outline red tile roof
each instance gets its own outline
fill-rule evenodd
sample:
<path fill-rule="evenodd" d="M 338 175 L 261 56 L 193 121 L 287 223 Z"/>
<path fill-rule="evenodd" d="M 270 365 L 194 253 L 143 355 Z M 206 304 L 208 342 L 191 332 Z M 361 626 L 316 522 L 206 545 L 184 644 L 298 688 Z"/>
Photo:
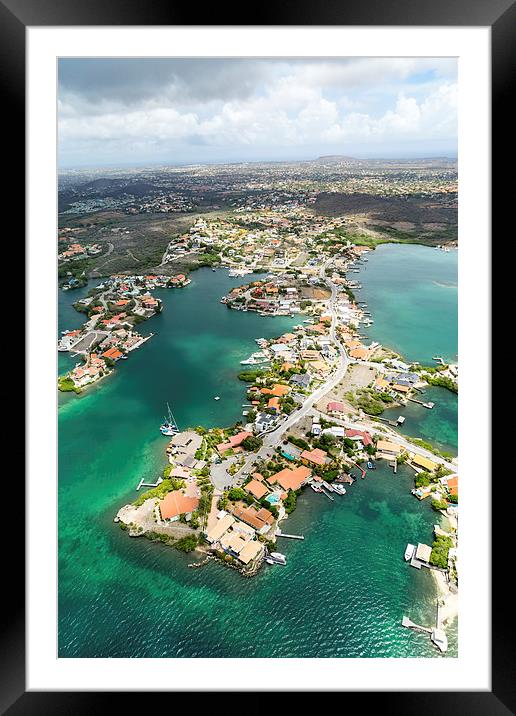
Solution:
<path fill-rule="evenodd" d="M 198 507 L 199 501 L 199 497 L 187 497 L 182 491 L 176 490 L 175 491 L 169 492 L 160 503 L 159 507 L 162 519 L 169 519 L 184 514 L 192 512 Z"/>

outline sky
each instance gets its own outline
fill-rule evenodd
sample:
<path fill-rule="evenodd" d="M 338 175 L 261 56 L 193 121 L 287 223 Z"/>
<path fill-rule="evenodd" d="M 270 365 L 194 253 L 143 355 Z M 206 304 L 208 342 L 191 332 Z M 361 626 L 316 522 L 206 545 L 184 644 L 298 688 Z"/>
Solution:
<path fill-rule="evenodd" d="M 227 59 L 185 58 L 68 58 L 58 60 L 58 139 L 60 168 L 136 166 L 158 164 L 197 164 L 219 162 L 304 160 L 334 153 L 361 158 L 457 156 L 457 62 L 455 58 Z"/>

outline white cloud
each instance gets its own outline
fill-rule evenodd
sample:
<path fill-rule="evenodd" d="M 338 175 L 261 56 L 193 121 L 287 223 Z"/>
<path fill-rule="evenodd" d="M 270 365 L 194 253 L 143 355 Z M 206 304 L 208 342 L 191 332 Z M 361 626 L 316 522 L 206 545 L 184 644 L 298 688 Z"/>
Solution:
<path fill-rule="evenodd" d="M 130 108 L 116 100 L 103 96 L 96 105 L 91 103 L 91 87 L 87 97 L 69 91 L 62 93 L 59 102 L 59 137 L 62 156 L 89 146 L 91 153 L 123 151 L 124 145 L 129 153 L 138 146 L 140 153 L 145 153 L 145 146 L 157 151 L 181 151 L 196 160 L 194 147 L 245 148 L 267 147 L 272 151 L 287 147 L 343 148 L 358 143 L 370 142 L 376 146 L 411 141 L 455 140 L 457 133 L 457 86 L 453 77 L 439 79 L 437 75 L 446 73 L 442 64 L 436 72 L 435 60 L 384 59 L 287 64 L 276 74 L 270 72 L 266 82 L 258 82 L 252 94 L 224 99 L 211 96 L 207 102 L 189 100 L 183 104 L 174 99 L 174 92 L 165 92 L 146 97 Z"/>

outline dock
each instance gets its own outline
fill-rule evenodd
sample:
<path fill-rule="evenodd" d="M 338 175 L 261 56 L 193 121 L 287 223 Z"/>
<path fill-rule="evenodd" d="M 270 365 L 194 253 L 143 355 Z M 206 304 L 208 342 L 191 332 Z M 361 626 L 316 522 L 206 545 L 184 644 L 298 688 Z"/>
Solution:
<path fill-rule="evenodd" d="M 361 474 L 361 478 L 364 479 L 366 475 L 366 473 L 365 469 L 364 469 L 356 463 L 352 462 L 352 464 L 360 470 Z"/>
<path fill-rule="evenodd" d="M 327 491 L 322 488 L 321 489 L 321 493 L 325 495 L 326 497 L 332 501 L 334 501 L 334 497 L 327 492 Z"/>
<path fill-rule="evenodd" d="M 430 409 L 434 407 L 435 404 L 432 402 L 424 402 L 414 398 L 409 397 L 405 398 L 409 401 L 419 404 L 426 408 Z"/>
<path fill-rule="evenodd" d="M 139 491 L 141 487 L 148 487 L 153 488 L 159 486 L 163 480 L 163 478 L 159 477 L 155 483 L 148 483 L 143 480 L 146 478 L 142 478 L 138 484 L 136 488 L 137 491 Z"/>
<path fill-rule="evenodd" d="M 415 630 L 431 634 L 433 629 L 419 625 L 411 621 L 407 616 L 403 616 L 402 621 L 402 626 L 408 628 L 415 629 Z"/>
<path fill-rule="evenodd" d="M 402 621 L 402 626 L 408 628 L 421 632 L 429 634 L 432 642 L 443 654 L 448 650 L 448 642 L 446 634 L 440 625 L 439 610 L 439 601 L 436 602 L 436 624 L 434 628 L 425 627 L 412 622 L 407 616 L 403 616 Z"/>
<path fill-rule="evenodd" d="M 276 533 L 276 537 L 281 537 L 295 539 L 300 540 L 304 540 L 304 536 L 300 535 L 295 535 L 284 533 L 279 529 L 277 529 Z"/>

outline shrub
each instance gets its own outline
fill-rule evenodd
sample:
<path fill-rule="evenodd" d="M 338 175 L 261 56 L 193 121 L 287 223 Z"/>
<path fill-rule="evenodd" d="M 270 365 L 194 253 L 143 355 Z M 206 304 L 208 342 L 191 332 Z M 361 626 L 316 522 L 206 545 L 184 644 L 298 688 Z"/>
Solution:
<path fill-rule="evenodd" d="M 196 535 L 189 535 L 182 538 L 175 542 L 174 547 L 179 550 L 184 552 L 188 552 L 193 551 L 196 547 L 198 543 L 198 539 Z"/>
<path fill-rule="evenodd" d="M 444 535 L 435 537 L 437 538 L 433 543 L 430 559 L 430 563 L 442 569 L 446 569 L 448 565 L 448 558 L 449 550 L 452 546 L 452 540 L 448 537 Z"/>

